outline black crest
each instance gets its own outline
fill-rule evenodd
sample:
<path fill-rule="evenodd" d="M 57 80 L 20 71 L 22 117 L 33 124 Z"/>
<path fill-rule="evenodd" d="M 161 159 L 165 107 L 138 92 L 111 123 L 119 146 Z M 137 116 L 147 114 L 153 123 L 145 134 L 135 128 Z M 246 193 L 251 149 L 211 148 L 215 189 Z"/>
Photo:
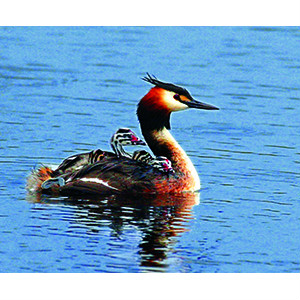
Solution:
<path fill-rule="evenodd" d="M 141 79 L 152 84 L 156 86 L 175 93 L 181 95 L 186 96 L 188 99 L 193 100 L 192 96 L 190 94 L 186 89 L 175 85 L 171 83 L 166 83 L 159 80 L 153 75 L 152 76 L 148 73 L 147 72 L 147 76 Z"/>

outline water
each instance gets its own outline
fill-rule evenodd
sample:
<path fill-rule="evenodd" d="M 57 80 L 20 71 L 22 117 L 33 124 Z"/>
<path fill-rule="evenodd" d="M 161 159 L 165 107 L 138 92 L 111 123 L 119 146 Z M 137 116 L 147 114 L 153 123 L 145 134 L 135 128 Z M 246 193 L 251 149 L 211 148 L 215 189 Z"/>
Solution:
<path fill-rule="evenodd" d="M 300 77 L 299 28 L 197 27 L 107 27 L 101 28 L 77 27 L 43 28 L 1 27 L 0 32 L 0 166 L 0 258 L 1 272 L 299 272 L 300 227 L 299 206 L 300 124 L 299 120 L 300 100 Z M 200 195 L 178 198 L 167 196 L 152 200 L 105 197 L 91 200 L 62 197 L 29 197 L 25 189 L 26 178 L 32 168 L 40 163 L 56 164 L 69 155 L 98 148 L 109 149 L 108 141 L 118 127 L 129 127 L 140 134 L 135 112 L 137 102 L 151 87 L 140 79 L 147 71 L 162 80 L 174 82 L 187 88 L 196 99 L 218 106 L 222 110 L 215 112 L 191 110 L 173 114 L 171 122 L 173 134 L 192 159 L 200 175 L 202 187 Z"/>

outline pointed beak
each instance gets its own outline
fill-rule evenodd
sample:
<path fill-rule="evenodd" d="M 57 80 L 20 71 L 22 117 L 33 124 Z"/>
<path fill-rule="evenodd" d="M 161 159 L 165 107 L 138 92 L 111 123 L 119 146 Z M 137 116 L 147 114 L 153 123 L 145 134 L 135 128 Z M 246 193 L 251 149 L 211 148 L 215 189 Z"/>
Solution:
<path fill-rule="evenodd" d="M 190 108 L 202 109 L 209 110 L 219 110 L 219 108 L 212 105 L 201 102 L 193 99 L 193 100 L 187 102 L 183 102 Z"/>
<path fill-rule="evenodd" d="M 146 146 L 146 143 L 142 140 L 135 137 L 135 139 L 133 140 L 131 140 L 132 145 L 137 145 Z"/>
<path fill-rule="evenodd" d="M 131 145 L 140 145 L 145 146 L 146 144 L 143 140 L 139 139 L 135 134 L 132 134 L 131 137 Z"/>
<path fill-rule="evenodd" d="M 134 143 L 135 145 L 139 145 L 146 146 L 146 143 L 142 140 L 140 140 Z"/>

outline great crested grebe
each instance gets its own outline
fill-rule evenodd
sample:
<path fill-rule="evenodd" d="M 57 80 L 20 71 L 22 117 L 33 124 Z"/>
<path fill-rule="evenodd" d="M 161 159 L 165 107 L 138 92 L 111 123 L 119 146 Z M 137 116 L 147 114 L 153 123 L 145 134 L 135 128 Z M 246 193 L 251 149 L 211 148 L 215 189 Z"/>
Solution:
<path fill-rule="evenodd" d="M 156 168 L 162 172 L 166 172 L 167 173 L 169 172 L 174 173 L 174 171 L 172 167 L 171 161 L 165 157 L 163 156 L 159 156 L 155 158 L 154 158 L 150 161 L 147 163 L 150 165 L 154 168 Z"/>
<path fill-rule="evenodd" d="M 150 165 L 155 168 L 158 168 L 160 171 L 165 172 L 174 172 L 173 168 L 172 167 L 171 161 L 167 159 L 167 158 L 163 156 L 159 156 L 155 158 L 152 157 L 150 153 L 144 150 L 138 150 L 133 153 L 132 158 L 134 160 L 140 161 Z"/>
<path fill-rule="evenodd" d="M 110 144 L 113 150 L 118 157 L 122 156 L 130 158 L 133 156 L 124 150 L 123 146 L 130 146 L 141 145 L 145 147 L 146 143 L 137 137 L 137 136 L 131 129 L 127 128 L 119 128 L 116 133 L 112 136 Z"/>
<path fill-rule="evenodd" d="M 170 127 L 170 116 L 172 112 L 193 108 L 211 110 L 217 110 L 217 107 L 197 101 L 193 98 L 187 90 L 171 83 L 167 83 L 160 81 L 154 77 L 148 74 L 143 80 L 154 85 L 150 90 L 140 101 L 138 105 L 137 114 L 142 133 L 148 146 L 156 157 L 162 156 L 169 160 L 172 166 L 172 172 L 163 172 L 143 162 L 122 156 L 105 156 L 99 161 L 85 165 L 78 170 L 62 174 L 64 182 L 62 186 L 57 186 L 52 192 L 64 195 L 84 193 L 109 194 L 113 193 L 126 194 L 161 194 L 170 193 L 193 192 L 200 189 L 200 180 L 195 168 L 188 156 L 172 136 L 168 130 Z M 36 177 L 40 181 L 44 181 L 51 176 L 50 171 L 46 167 L 40 169 L 37 173 Z M 42 189 L 37 187 L 37 192 Z"/>

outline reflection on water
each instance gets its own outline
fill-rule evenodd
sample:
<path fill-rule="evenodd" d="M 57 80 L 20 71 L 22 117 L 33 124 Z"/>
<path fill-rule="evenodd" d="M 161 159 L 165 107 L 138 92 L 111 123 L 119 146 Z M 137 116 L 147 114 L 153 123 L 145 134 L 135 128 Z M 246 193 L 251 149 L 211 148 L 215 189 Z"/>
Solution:
<path fill-rule="evenodd" d="M 140 260 L 141 271 L 164 271 L 168 266 L 166 260 L 170 251 L 176 242 L 178 236 L 189 229 L 186 223 L 190 220 L 194 218 L 192 211 L 193 206 L 199 204 L 200 198 L 200 193 L 186 193 L 179 195 L 166 195 L 132 198 L 116 195 L 89 198 L 61 197 L 51 197 L 46 195 L 36 194 L 27 194 L 27 200 L 31 202 L 47 205 L 55 205 L 59 204 L 69 206 L 74 206 L 77 212 L 69 215 L 66 219 L 75 231 L 78 229 L 78 225 L 84 228 L 87 233 L 99 234 L 101 226 L 104 225 L 112 230 L 107 234 L 119 240 L 122 240 L 124 227 L 134 226 L 140 233 L 141 238 L 138 244 Z M 74 234 L 71 228 L 69 234 Z"/>

